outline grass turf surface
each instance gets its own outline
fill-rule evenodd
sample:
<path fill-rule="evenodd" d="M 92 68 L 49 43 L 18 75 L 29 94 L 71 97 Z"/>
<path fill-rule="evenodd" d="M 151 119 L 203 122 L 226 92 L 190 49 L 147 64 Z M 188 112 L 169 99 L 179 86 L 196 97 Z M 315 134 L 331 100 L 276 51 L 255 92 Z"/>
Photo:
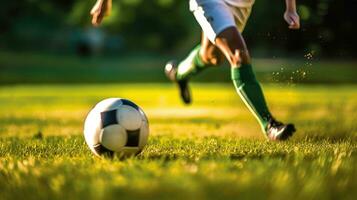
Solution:
<path fill-rule="evenodd" d="M 285 142 L 267 142 L 262 135 L 256 122 L 235 93 L 233 85 L 195 84 L 193 88 L 194 103 L 191 107 L 183 106 L 177 97 L 177 92 L 175 86 L 160 84 L 119 85 L 50 85 L 36 86 L 0 86 L 0 199 L 139 199 L 224 199 L 248 198 L 275 199 L 355 199 L 357 183 L 357 139 L 356 111 L 357 107 L 356 85 L 336 86 L 329 85 L 284 87 L 273 85 L 263 85 L 272 111 L 281 120 L 294 122 L 299 130 L 292 140 Z M 83 121 L 87 113 L 95 103 L 106 97 L 124 97 L 132 100 L 141 106 L 147 114 L 150 122 L 151 135 L 147 146 L 139 156 L 122 161 L 95 158 L 85 144 L 82 135 Z"/>

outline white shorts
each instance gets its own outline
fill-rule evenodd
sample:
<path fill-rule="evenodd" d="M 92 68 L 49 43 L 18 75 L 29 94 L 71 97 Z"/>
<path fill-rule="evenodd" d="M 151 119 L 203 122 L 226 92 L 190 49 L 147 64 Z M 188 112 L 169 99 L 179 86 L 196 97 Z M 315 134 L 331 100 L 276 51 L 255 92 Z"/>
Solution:
<path fill-rule="evenodd" d="M 216 36 L 224 30 L 229 27 L 236 27 L 241 32 L 243 31 L 252 9 L 252 4 L 249 6 L 244 6 L 232 5 L 227 3 L 223 0 L 190 0 L 190 9 L 193 13 L 196 19 L 200 25 L 202 29 L 205 34 L 214 45 Z"/>

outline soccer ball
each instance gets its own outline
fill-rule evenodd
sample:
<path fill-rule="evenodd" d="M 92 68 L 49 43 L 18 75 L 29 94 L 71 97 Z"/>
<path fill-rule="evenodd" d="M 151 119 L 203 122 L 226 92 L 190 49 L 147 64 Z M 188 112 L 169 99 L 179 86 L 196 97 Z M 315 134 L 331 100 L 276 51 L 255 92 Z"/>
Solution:
<path fill-rule="evenodd" d="M 85 141 L 93 153 L 98 156 L 105 156 L 112 157 L 117 156 L 121 158 L 139 154 L 147 142 L 149 133 L 148 119 L 142 109 L 134 103 L 126 99 L 116 98 L 109 98 L 98 103 L 90 112 L 85 120 L 84 131 Z"/>

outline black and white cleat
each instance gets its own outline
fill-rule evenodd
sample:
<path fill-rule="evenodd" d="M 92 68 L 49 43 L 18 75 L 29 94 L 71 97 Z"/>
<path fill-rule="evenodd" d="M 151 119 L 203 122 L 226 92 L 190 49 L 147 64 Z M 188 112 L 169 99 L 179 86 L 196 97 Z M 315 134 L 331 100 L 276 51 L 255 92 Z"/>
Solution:
<path fill-rule="evenodd" d="M 283 141 L 288 139 L 293 135 L 296 130 L 294 124 L 284 124 L 272 118 L 269 120 L 269 124 L 267 126 L 266 131 L 266 135 L 268 138 L 269 139 L 275 141 Z"/>

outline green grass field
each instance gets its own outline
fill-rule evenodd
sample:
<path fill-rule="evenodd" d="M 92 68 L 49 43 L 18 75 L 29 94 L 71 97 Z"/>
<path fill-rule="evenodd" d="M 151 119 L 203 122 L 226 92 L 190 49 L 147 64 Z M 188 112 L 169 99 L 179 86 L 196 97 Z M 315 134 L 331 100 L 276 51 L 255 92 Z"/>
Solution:
<path fill-rule="evenodd" d="M 329 85 L 301 86 L 282 87 L 275 85 L 263 85 L 272 111 L 281 120 L 294 122 L 299 130 L 289 142 L 269 142 L 264 139 L 255 120 L 237 96 L 231 84 L 195 84 L 193 88 L 194 104 L 188 107 L 181 104 L 178 98 L 176 89 L 173 85 L 157 84 L 118 84 L 116 85 L 76 85 L 0 86 L 0 199 L 160 199 L 236 199 L 241 198 L 254 199 L 353 199 L 357 198 L 357 112 L 357 92 L 356 85 L 333 86 Z M 106 97 L 124 97 L 132 100 L 143 108 L 149 118 L 151 134 L 147 146 L 139 156 L 121 161 L 101 159 L 93 156 L 84 141 L 82 134 L 83 122 L 87 113 L 95 103 Z"/>

